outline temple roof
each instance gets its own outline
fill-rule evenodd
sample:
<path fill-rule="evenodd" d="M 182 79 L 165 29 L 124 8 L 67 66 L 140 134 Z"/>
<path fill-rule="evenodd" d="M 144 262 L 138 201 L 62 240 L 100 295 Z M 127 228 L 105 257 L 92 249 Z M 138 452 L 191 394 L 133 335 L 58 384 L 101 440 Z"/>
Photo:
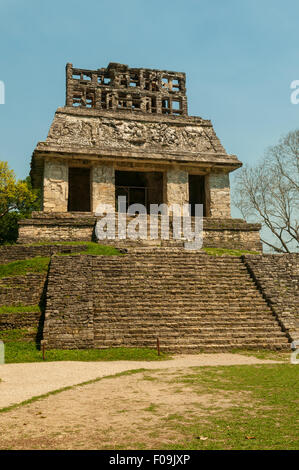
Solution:
<path fill-rule="evenodd" d="M 227 154 L 215 132 L 211 121 L 187 115 L 187 102 L 184 73 L 146 69 L 131 69 L 125 65 L 112 63 L 106 68 L 93 71 L 73 68 L 72 64 L 67 64 L 66 71 L 67 80 L 66 99 L 66 106 L 57 109 L 46 140 L 38 143 L 32 157 L 32 172 L 33 180 L 37 168 L 41 168 L 43 159 L 47 156 L 73 159 L 77 158 L 118 161 L 122 160 L 184 164 L 195 166 L 218 167 L 227 172 L 234 170 L 242 165 L 236 156 Z M 179 109 L 174 108 L 175 102 L 179 102 Z"/>
<path fill-rule="evenodd" d="M 215 162 L 231 164 L 238 167 L 242 164 L 235 155 L 228 155 L 217 136 L 210 121 L 196 117 L 158 116 L 142 114 L 136 116 L 129 112 L 120 113 L 111 111 L 90 110 L 65 107 L 57 110 L 45 142 L 39 142 L 34 152 L 51 152 L 93 155 L 117 157 L 121 153 L 129 152 L 132 157 L 138 158 L 141 154 L 145 157 L 151 159 L 161 158 L 165 160 L 174 160 L 190 162 Z"/>

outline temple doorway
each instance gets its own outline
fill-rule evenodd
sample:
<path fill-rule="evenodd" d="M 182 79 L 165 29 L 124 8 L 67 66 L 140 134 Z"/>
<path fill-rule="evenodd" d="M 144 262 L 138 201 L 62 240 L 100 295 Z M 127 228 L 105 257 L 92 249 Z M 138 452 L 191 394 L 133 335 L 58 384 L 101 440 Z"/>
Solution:
<path fill-rule="evenodd" d="M 90 212 L 91 208 L 90 193 L 90 169 L 86 168 L 70 167 L 69 170 L 69 184 L 68 207 L 68 211 Z"/>
<path fill-rule="evenodd" d="M 205 176 L 203 175 L 197 175 L 189 174 L 189 203 L 191 206 L 191 216 L 195 216 L 195 204 L 203 204 L 203 215 L 205 218 L 206 214 L 206 210 L 205 189 Z"/>
<path fill-rule="evenodd" d="M 163 172 L 148 172 L 126 171 L 115 171 L 116 202 L 116 209 L 118 209 L 117 202 L 118 196 L 126 196 L 126 211 L 130 205 L 137 203 L 144 205 L 149 213 L 150 208 L 150 204 L 159 204 L 163 203 Z"/>

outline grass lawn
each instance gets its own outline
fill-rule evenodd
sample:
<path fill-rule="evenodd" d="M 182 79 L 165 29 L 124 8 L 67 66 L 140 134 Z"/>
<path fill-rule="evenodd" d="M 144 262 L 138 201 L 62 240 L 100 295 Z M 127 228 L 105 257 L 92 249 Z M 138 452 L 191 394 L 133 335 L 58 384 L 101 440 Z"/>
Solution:
<path fill-rule="evenodd" d="M 291 364 L 280 364 L 278 365 L 256 365 L 194 368 L 193 372 L 188 372 L 177 380 L 177 384 L 185 384 L 197 393 L 199 397 L 206 394 L 212 394 L 215 398 L 215 405 L 201 409 L 200 417 L 196 417 L 195 409 L 182 415 L 178 414 L 169 415 L 164 421 L 164 426 L 169 429 L 175 429 L 185 437 L 174 443 L 163 446 L 163 449 L 192 449 L 196 450 L 207 449 L 299 449 L 299 441 L 298 425 L 299 419 L 299 367 Z M 231 405 L 221 406 L 221 398 L 231 396 Z"/>
<path fill-rule="evenodd" d="M 4 448 L 94 449 L 125 450 L 135 449 L 186 450 L 299 450 L 298 422 L 299 418 L 299 381 L 298 366 L 289 364 L 264 364 L 235 366 L 178 368 L 150 370 L 141 369 L 128 371 L 112 376 L 99 378 L 77 385 L 62 388 L 28 400 L 21 404 L 0 410 L 15 413 L 8 421 L 11 436 Z M 87 405 L 84 409 L 84 422 L 81 415 L 65 413 L 70 421 L 66 427 L 56 406 L 63 410 L 67 409 L 71 400 L 71 407 Z M 101 393 L 109 398 L 110 406 L 99 412 L 91 397 L 93 392 L 95 402 Z M 99 387 L 90 391 L 90 385 L 98 383 Z M 103 417 L 105 421 L 98 424 L 97 417 Z M 41 435 L 45 427 L 46 422 L 47 435 Z M 57 440 L 57 435 L 64 437 L 62 441 Z M 24 422 L 28 424 L 24 434 Z M 46 420 L 40 424 L 40 417 Z M 35 420 L 30 429 L 30 422 Z"/>
<path fill-rule="evenodd" d="M 46 351 L 46 361 L 50 362 L 53 361 L 112 361 L 121 360 L 144 361 L 151 361 L 164 360 L 170 358 L 165 354 L 158 355 L 156 350 L 136 348 L 123 348 L 119 347 L 102 350 L 96 349 L 74 350 L 52 350 Z M 25 343 L 17 343 L 11 342 L 5 344 L 5 351 L 6 363 L 42 362 L 42 352 L 36 348 L 35 344 L 31 342 Z"/>
<path fill-rule="evenodd" d="M 0 278 L 8 277 L 13 276 L 22 276 L 28 273 L 45 273 L 47 272 L 50 259 L 49 257 L 36 257 L 26 260 L 15 261 L 5 264 L 0 265 Z"/>
<path fill-rule="evenodd" d="M 259 359 L 271 360 L 285 362 L 290 363 L 290 360 L 291 348 L 288 350 L 248 350 L 238 349 L 230 351 L 231 353 L 240 354 L 248 356 L 253 356 Z"/>
<path fill-rule="evenodd" d="M 50 350 L 46 351 L 46 361 L 108 361 L 121 360 L 152 361 L 169 359 L 171 357 L 163 352 L 159 357 L 156 350 L 144 348 L 123 348 L 119 347 L 102 350 L 96 349 L 72 350 Z M 42 362 L 42 352 L 33 339 L 36 333 L 35 329 L 16 329 L 12 330 L 0 331 L 0 340 L 3 340 L 5 344 L 5 363 Z"/>

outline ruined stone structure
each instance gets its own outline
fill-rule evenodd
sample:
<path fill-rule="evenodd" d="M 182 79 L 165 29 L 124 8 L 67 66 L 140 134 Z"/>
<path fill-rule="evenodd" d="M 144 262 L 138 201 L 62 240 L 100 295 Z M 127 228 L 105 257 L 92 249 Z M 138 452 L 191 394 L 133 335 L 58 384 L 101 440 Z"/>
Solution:
<path fill-rule="evenodd" d="M 218 257 L 178 249 L 160 248 L 133 250 L 130 254 L 114 256 L 93 256 L 80 254 L 87 245 L 52 245 L 42 246 L 0 246 L 0 263 L 4 264 L 12 260 L 29 259 L 36 256 L 47 256 L 50 261 L 48 271 L 6 277 L 0 280 L 0 306 L 5 307 L 19 306 L 19 313 L 0 313 L 0 332 L 18 328 L 26 329 L 26 338 L 44 339 L 48 348 L 102 348 L 122 346 L 129 347 L 155 347 L 158 335 L 163 350 L 180 352 L 213 351 L 229 350 L 233 348 L 256 348 L 289 349 L 291 341 L 299 340 L 299 288 L 298 254 L 287 255 L 248 255 L 240 257 L 224 256 Z M 35 308 L 39 303 L 41 312 Z M 58 256 L 59 251 L 65 256 Z"/>
<path fill-rule="evenodd" d="M 152 249 L 145 254 L 142 248 L 124 256 L 53 256 L 49 270 L 44 329 L 44 338 L 49 348 L 74 349 L 78 348 L 141 347 L 155 348 L 157 336 L 163 350 L 181 353 L 219 351 L 236 348 L 259 349 L 290 349 L 289 341 L 295 338 L 289 325 L 298 323 L 298 315 L 292 307 L 298 304 L 298 278 L 289 286 L 288 297 L 282 292 L 274 293 L 269 289 L 268 295 L 263 295 L 256 282 L 260 279 L 259 271 L 254 264 L 255 280 L 242 257 L 215 257 L 200 253 L 191 253 L 184 250 L 164 249 L 161 256 L 161 249 Z M 260 263 L 273 262 L 274 269 L 268 269 L 273 287 L 292 274 L 293 268 L 299 257 L 285 256 L 286 269 L 282 277 L 276 268 L 277 256 L 270 260 L 266 255 L 259 258 Z M 272 309 L 269 304 L 273 301 L 279 303 L 279 311 Z M 287 315 L 280 313 L 282 307 Z"/>
<path fill-rule="evenodd" d="M 231 218 L 229 174 L 242 165 L 235 155 L 228 155 L 216 135 L 210 121 L 187 115 L 185 73 L 133 68 L 111 62 L 108 67 L 93 71 L 73 68 L 69 63 L 66 69 L 66 106 L 57 110 L 46 141 L 38 143 L 32 157 L 31 174 L 33 187 L 42 188 L 43 206 L 41 212 L 34 212 L 31 219 L 20 221 L 18 242 L 51 241 L 50 245 L 2 247 L 0 251 L 0 264 L 41 255 L 49 258 L 48 271 L 4 278 L 0 283 L 0 305 L 9 306 L 23 305 L 21 313 L 4 313 L 0 315 L 0 329 L 35 327 L 47 348 L 62 348 L 155 347 L 158 336 L 163 350 L 178 352 L 215 351 L 243 348 L 289 349 L 291 341 L 298 339 L 298 255 L 209 256 L 204 252 L 182 250 L 185 241 L 174 237 L 175 214 L 171 213 L 166 227 L 171 229 L 169 239 L 147 240 L 122 239 L 102 241 L 126 250 L 112 250 L 117 256 L 95 256 L 82 253 L 83 246 L 59 244 L 53 242 L 79 240 L 83 242 L 93 239 L 99 204 L 109 204 L 113 214 L 117 213 L 115 224 L 123 217 L 128 227 L 136 216 L 119 212 L 118 196 L 126 195 L 128 204 L 141 203 L 148 209 L 151 204 L 181 205 L 189 203 L 193 217 L 195 204 L 202 204 L 204 209 L 203 240 L 205 246 L 261 251 L 259 224 L 248 224 L 244 220 Z M 149 219 L 147 214 L 144 220 L 147 228 Z M 164 223 L 160 216 L 157 225 Z M 37 312 L 37 303 L 42 313 Z"/>
<path fill-rule="evenodd" d="M 230 248 L 242 248 L 260 251 L 259 225 L 231 218 L 230 201 L 229 173 L 240 167 L 241 163 L 235 155 L 228 155 L 217 137 L 210 121 L 197 117 L 187 116 L 186 78 L 184 73 L 130 67 L 117 63 L 110 63 L 107 68 L 88 70 L 73 68 L 72 64 L 66 65 L 66 106 L 58 109 L 45 142 L 39 142 L 32 155 L 31 176 L 34 188 L 43 188 L 43 205 L 41 213 L 33 213 L 32 218 L 20 222 L 19 242 L 39 240 L 91 240 L 95 221 L 95 213 L 99 204 L 109 204 L 116 208 L 117 196 L 126 195 L 128 204 L 139 203 L 146 205 L 164 203 L 168 205 L 190 203 L 193 209 L 195 203 L 204 205 L 204 245 L 209 246 L 224 246 Z"/>

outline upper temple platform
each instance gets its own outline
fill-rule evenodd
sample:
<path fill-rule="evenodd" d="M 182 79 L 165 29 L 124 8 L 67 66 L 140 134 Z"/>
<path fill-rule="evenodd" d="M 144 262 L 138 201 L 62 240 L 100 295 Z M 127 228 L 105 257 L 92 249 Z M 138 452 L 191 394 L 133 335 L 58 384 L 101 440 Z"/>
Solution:
<path fill-rule="evenodd" d="M 33 153 L 30 174 L 33 187 L 42 190 L 42 219 L 37 222 L 34 217 L 28 221 L 20 224 L 20 239 L 67 240 L 85 237 L 84 227 L 90 215 L 96 215 L 99 205 L 106 204 L 118 211 L 118 196 L 125 196 L 128 205 L 141 204 L 149 211 L 152 204 L 166 204 L 170 211 L 174 205 L 182 207 L 189 203 L 190 216 L 194 216 L 196 204 L 201 204 L 204 218 L 217 220 L 217 228 L 212 229 L 213 235 L 209 242 L 224 245 L 226 238 L 230 247 L 260 248 L 258 229 L 243 224 L 239 231 L 231 220 L 229 173 L 243 165 L 236 156 L 228 154 L 216 134 L 211 121 L 187 114 L 186 79 L 185 73 L 143 68 L 130 68 L 126 65 L 110 63 L 107 68 L 92 70 L 74 68 L 71 63 L 66 65 L 66 105 L 57 109 L 45 141 L 38 143 Z M 85 215 L 79 225 L 73 218 L 64 217 L 73 213 Z M 54 225 L 48 214 L 59 214 Z M 223 225 L 223 220 L 230 220 L 229 225 Z"/>
<path fill-rule="evenodd" d="M 117 63 L 109 63 L 108 67 L 95 70 L 90 70 L 75 68 L 69 62 L 66 66 L 66 106 L 111 110 L 139 112 L 162 115 L 161 114 L 187 116 L 186 78 L 185 73 L 161 70 L 140 68 L 130 68 L 126 65 Z"/>
<path fill-rule="evenodd" d="M 186 77 L 184 73 L 161 70 L 140 68 L 130 68 L 126 65 L 110 63 L 107 68 L 92 70 L 74 68 L 71 63 L 66 65 L 66 106 L 57 109 L 46 140 L 37 144 L 33 154 L 31 175 L 34 186 L 38 187 L 41 183 L 44 160 L 47 156 L 54 158 L 60 157 L 74 159 L 83 158 L 100 162 L 118 161 L 145 162 L 161 165 L 173 164 L 194 166 L 202 171 L 210 171 L 216 167 L 220 170 L 230 172 L 242 165 L 236 156 L 227 154 L 215 132 L 211 121 L 187 114 Z"/>

